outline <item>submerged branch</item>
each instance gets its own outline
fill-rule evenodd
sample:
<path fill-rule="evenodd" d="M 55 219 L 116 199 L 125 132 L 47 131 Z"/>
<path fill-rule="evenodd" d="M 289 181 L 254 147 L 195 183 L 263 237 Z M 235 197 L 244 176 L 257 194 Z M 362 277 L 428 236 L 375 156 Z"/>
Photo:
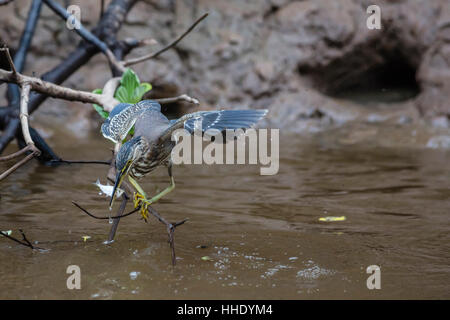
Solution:
<path fill-rule="evenodd" d="M 82 207 L 78 204 L 76 202 L 72 201 L 72 204 L 79 208 L 81 210 L 88 215 L 93 218 L 100 220 L 119 219 L 130 215 L 140 210 L 140 206 L 139 206 L 133 210 L 125 214 L 121 215 L 117 215 L 113 217 L 102 217 L 96 216 L 92 214 L 87 210 Z"/>
<path fill-rule="evenodd" d="M 22 241 L 17 239 L 16 238 L 9 235 L 5 232 L 4 231 L 0 231 L 0 235 L 4 236 L 4 237 L 9 239 L 19 244 L 29 248 L 34 249 L 46 250 L 46 249 L 35 246 L 32 245 L 30 241 L 26 238 L 25 234 L 20 228 L 19 231 L 21 234 L 23 239 Z"/>
<path fill-rule="evenodd" d="M 167 231 L 168 235 L 168 241 L 171 249 L 172 259 L 172 265 L 175 266 L 176 264 L 175 245 L 174 238 L 174 234 L 175 228 L 185 223 L 189 219 L 185 219 L 179 222 L 171 223 L 169 222 L 163 217 L 155 210 L 151 207 L 149 205 L 148 210 L 148 211 L 154 216 L 162 223 L 166 226 Z"/>

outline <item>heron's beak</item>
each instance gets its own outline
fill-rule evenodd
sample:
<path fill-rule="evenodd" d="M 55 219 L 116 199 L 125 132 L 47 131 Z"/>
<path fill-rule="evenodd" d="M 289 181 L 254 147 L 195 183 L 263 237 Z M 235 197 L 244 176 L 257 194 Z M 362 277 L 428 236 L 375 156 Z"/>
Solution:
<path fill-rule="evenodd" d="M 124 178 L 128 172 L 129 169 L 131 165 L 131 161 L 129 161 L 126 165 L 121 171 L 117 173 L 114 187 L 112 193 L 110 203 L 110 209 L 112 208 L 114 201 L 115 197 L 115 193 L 122 183 Z"/>

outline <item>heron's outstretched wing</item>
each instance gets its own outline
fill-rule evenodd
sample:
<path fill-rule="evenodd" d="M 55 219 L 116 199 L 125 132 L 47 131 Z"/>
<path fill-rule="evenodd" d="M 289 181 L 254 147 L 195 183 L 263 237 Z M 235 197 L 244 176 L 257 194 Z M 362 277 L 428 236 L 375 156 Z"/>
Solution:
<path fill-rule="evenodd" d="M 214 130 L 224 131 L 228 129 L 244 129 L 249 128 L 256 123 L 267 114 L 268 110 L 264 109 L 256 110 L 248 109 L 250 110 L 228 110 L 212 111 L 198 112 L 186 115 L 171 124 L 171 126 L 165 131 L 161 137 L 161 140 L 170 139 L 173 132 L 177 129 L 184 128 L 192 134 L 196 128 L 200 129 L 204 132 L 210 129 L 216 129 Z"/>
<path fill-rule="evenodd" d="M 140 114 L 144 111 L 150 108 L 160 111 L 161 107 L 159 103 L 155 101 L 149 100 L 144 100 L 135 104 L 121 103 L 114 107 L 109 116 L 101 126 L 101 131 L 104 137 L 116 143 L 123 140 L 127 135 L 129 131 L 133 126 Z"/>

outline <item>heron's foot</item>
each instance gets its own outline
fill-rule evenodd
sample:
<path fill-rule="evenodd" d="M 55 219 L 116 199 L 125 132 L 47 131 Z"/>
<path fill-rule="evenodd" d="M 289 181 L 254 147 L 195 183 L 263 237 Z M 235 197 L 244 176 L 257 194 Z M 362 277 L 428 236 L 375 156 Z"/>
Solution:
<path fill-rule="evenodd" d="M 139 193 L 134 193 L 134 198 L 133 200 L 135 209 L 136 208 L 140 206 L 141 206 L 141 210 L 140 211 L 143 218 L 147 223 L 148 215 L 148 206 L 152 204 L 152 201 L 147 199 L 145 196 Z"/>
<path fill-rule="evenodd" d="M 134 207 L 136 208 L 140 205 L 142 201 L 146 199 L 142 194 L 135 192 L 134 195 L 133 199 Z"/>

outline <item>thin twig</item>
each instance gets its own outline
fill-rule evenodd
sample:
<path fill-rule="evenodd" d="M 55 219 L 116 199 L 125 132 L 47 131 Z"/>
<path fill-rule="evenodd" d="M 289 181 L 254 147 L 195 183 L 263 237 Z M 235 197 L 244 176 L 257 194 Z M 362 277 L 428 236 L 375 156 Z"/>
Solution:
<path fill-rule="evenodd" d="M 30 241 L 27 239 L 25 234 L 22 229 L 19 229 L 19 231 L 21 234 L 23 238 L 23 242 L 24 241 L 28 244 L 30 248 L 34 249 L 34 248 Z"/>
<path fill-rule="evenodd" d="M 0 6 L 6 5 L 15 0 L 0 0 Z"/>
<path fill-rule="evenodd" d="M 21 241 L 9 235 L 3 231 L 0 231 L 0 235 L 1 235 L 15 242 L 27 247 L 34 249 L 46 250 L 46 249 L 35 246 L 33 246 L 29 240 L 26 237 L 24 233 L 20 228 L 19 230 L 22 235 L 23 239 L 24 242 Z"/>
<path fill-rule="evenodd" d="M 6 56 L 11 69 L 13 75 L 16 75 L 18 73 L 16 69 L 12 58 L 10 54 L 9 49 L 9 48 L 5 46 L 2 48 L 0 48 L 0 51 L 4 51 Z"/>
<path fill-rule="evenodd" d="M 97 219 L 101 220 L 118 219 L 128 216 L 140 210 L 140 206 L 139 206 L 133 210 L 125 214 L 121 215 L 117 215 L 113 217 L 102 217 L 96 216 L 92 214 L 88 211 L 75 202 L 73 200 L 72 202 L 73 204 L 85 213 L 91 217 Z"/>
<path fill-rule="evenodd" d="M 56 164 L 60 163 L 69 164 L 93 164 L 110 165 L 111 161 L 92 160 L 71 160 L 57 159 L 53 159 L 48 162 L 51 164 Z"/>
<path fill-rule="evenodd" d="M 156 101 L 160 103 L 161 104 L 166 104 L 178 102 L 182 101 L 199 105 L 199 101 L 196 99 L 189 96 L 185 94 L 175 97 L 167 98 L 153 99 Z"/>
<path fill-rule="evenodd" d="M 196 27 L 198 23 L 199 23 L 208 16 L 208 13 L 205 13 L 205 14 L 195 21 L 184 33 L 171 43 L 165 47 L 154 53 L 146 55 L 136 58 L 123 61 L 123 66 L 126 67 L 142 62 L 147 60 L 152 59 L 157 57 L 164 52 L 175 46 L 188 34 Z"/>
<path fill-rule="evenodd" d="M 4 179 L 10 175 L 13 172 L 26 163 L 34 157 L 34 154 L 32 153 L 28 155 L 23 159 L 4 172 L 0 175 L 0 181 Z"/>
<path fill-rule="evenodd" d="M 14 159 L 20 156 L 28 151 L 29 151 L 33 148 L 31 146 L 27 146 L 12 154 L 6 156 L 0 157 L 0 162 L 9 161 Z"/>

